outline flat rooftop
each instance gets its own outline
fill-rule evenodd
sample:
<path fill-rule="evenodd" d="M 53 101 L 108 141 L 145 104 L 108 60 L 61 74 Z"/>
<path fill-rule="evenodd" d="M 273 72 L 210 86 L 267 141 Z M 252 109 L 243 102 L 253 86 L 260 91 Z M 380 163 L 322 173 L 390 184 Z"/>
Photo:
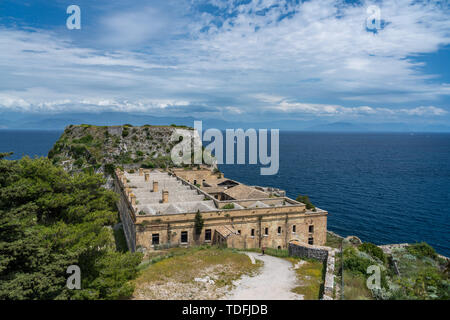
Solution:
<path fill-rule="evenodd" d="M 146 214 L 155 215 L 171 214 L 197 212 L 212 211 L 217 210 L 213 200 L 207 199 L 203 194 L 199 194 L 197 190 L 191 189 L 189 185 L 184 184 L 176 178 L 165 172 L 160 172 L 156 170 L 150 172 L 149 180 L 145 182 L 145 175 L 140 176 L 139 173 L 124 173 L 132 192 L 136 197 L 137 213 L 142 212 Z M 167 203 L 162 203 L 163 191 L 168 191 L 168 199 Z M 155 180 L 158 184 L 158 191 L 153 191 L 153 183 Z"/>
<path fill-rule="evenodd" d="M 217 185 L 200 188 L 178 176 L 157 170 L 146 170 L 142 173 L 136 172 L 135 173 L 123 172 L 127 180 L 127 185 L 130 190 L 135 196 L 135 201 L 136 213 L 139 215 L 161 215 L 203 212 L 208 212 L 222 210 L 262 208 L 294 206 L 298 206 L 303 204 L 286 197 L 276 197 L 250 186 L 231 180 L 236 184 L 229 187 L 221 187 Z M 221 191 L 229 197 L 228 200 L 217 200 L 208 191 L 212 193 L 215 191 Z M 153 190 L 154 182 L 157 182 L 157 190 Z M 147 173 L 149 176 L 147 181 L 144 179 Z M 226 179 L 220 180 L 225 181 L 229 181 Z"/>

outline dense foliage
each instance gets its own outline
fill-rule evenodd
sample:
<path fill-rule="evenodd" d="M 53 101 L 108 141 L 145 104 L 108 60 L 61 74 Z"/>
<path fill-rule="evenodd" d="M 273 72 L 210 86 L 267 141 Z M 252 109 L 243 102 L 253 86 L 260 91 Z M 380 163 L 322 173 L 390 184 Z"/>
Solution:
<path fill-rule="evenodd" d="M 407 251 L 413 255 L 414 255 L 420 258 L 428 257 L 429 258 L 433 258 L 433 259 L 437 257 L 437 254 L 433 247 L 424 242 L 420 243 L 413 244 L 407 247 Z"/>
<path fill-rule="evenodd" d="M 84 173 L 70 175 L 46 158 L 33 159 L 27 158 L 17 161 L 3 160 L 0 154 L 0 299 L 112 299 L 128 297 L 132 294 L 133 288 L 128 282 L 136 276 L 136 268 L 142 259 L 141 254 L 117 251 L 111 226 L 118 220 L 115 205 L 116 197 L 114 193 L 103 188 L 104 180 L 101 176 Z M 81 290 L 69 290 L 66 286 L 67 276 L 66 270 L 69 265 L 78 265 L 81 270 Z"/>
<path fill-rule="evenodd" d="M 359 299 L 364 296 L 364 292 L 368 293 L 370 298 L 381 299 L 450 299 L 450 285 L 448 271 L 444 268 L 448 262 L 438 256 L 432 247 L 425 243 L 420 243 L 392 249 L 388 259 L 381 249 L 372 243 L 364 243 L 358 246 L 347 245 L 343 253 L 343 264 L 346 299 Z M 380 266 L 381 288 L 370 289 L 366 288 L 366 281 L 371 273 L 367 272 L 369 265 Z"/>
<path fill-rule="evenodd" d="M 311 209 L 315 209 L 315 207 L 311 202 L 308 196 L 306 195 L 299 195 L 296 199 L 296 201 L 303 203 L 306 205 L 306 209 L 310 210 Z"/>
<path fill-rule="evenodd" d="M 384 253 L 382 249 L 374 244 L 369 242 L 367 242 L 362 244 L 357 248 L 360 250 L 360 251 L 368 253 L 371 257 L 376 258 L 382 262 L 384 263 L 386 262 L 386 258 Z"/>

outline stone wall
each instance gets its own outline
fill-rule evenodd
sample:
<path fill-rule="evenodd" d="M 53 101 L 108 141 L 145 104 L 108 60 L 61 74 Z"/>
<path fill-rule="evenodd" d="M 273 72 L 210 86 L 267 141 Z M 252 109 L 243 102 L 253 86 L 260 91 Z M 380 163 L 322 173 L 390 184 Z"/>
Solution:
<path fill-rule="evenodd" d="M 326 269 L 324 285 L 324 289 L 322 299 L 325 300 L 333 300 L 334 283 L 335 257 L 337 250 L 330 247 L 322 246 L 316 246 L 310 245 L 296 241 L 290 242 L 288 247 L 290 256 L 294 256 L 302 258 L 306 258 L 315 259 L 321 261 L 326 264 Z"/>
<path fill-rule="evenodd" d="M 129 250 L 132 252 L 136 252 L 136 234 L 135 217 L 133 209 L 130 204 L 123 190 L 123 186 L 115 174 L 114 176 L 113 190 L 119 195 L 119 199 L 117 205 L 119 212 L 121 221 L 123 225 L 123 229 Z"/>
<path fill-rule="evenodd" d="M 306 258 L 315 259 L 324 262 L 327 260 L 328 256 L 329 250 L 325 249 L 328 247 L 323 247 L 304 244 L 296 241 L 290 243 L 288 248 L 289 250 L 289 255 L 298 257 L 302 258 Z"/>

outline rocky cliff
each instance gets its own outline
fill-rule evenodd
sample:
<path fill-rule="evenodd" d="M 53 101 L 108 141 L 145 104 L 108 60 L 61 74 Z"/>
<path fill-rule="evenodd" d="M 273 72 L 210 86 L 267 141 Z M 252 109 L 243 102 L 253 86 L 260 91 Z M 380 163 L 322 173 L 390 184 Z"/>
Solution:
<path fill-rule="evenodd" d="M 50 151 L 48 156 L 56 164 L 62 165 L 67 171 L 76 171 L 87 170 L 99 173 L 109 173 L 117 166 L 128 168 L 138 167 L 155 168 L 165 168 L 173 165 L 170 155 L 172 148 L 186 137 L 191 138 L 198 133 L 191 128 L 183 126 L 154 126 L 148 125 L 137 127 L 131 125 L 113 126 L 69 125 Z"/>

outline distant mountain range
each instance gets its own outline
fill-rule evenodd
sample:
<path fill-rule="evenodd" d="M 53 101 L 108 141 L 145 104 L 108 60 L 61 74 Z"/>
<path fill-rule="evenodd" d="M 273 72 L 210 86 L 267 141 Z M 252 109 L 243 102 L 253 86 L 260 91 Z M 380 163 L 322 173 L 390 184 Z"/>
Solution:
<path fill-rule="evenodd" d="M 156 125 L 168 125 L 172 124 L 183 125 L 193 127 L 195 120 L 202 120 L 194 117 L 157 117 L 136 113 L 114 112 L 92 113 L 70 113 L 48 114 L 9 112 L 0 112 L 0 129 L 39 129 L 43 130 L 62 129 L 71 124 L 82 124 L 103 125 L 107 126 L 114 125 L 122 125 L 128 123 L 134 125 L 143 125 L 147 124 Z M 203 128 L 234 129 L 241 128 L 245 129 L 252 128 L 261 128 L 300 131 L 327 132 L 450 132 L 450 125 L 440 125 L 397 123 L 390 122 L 382 123 L 366 123 L 336 122 L 297 120 L 283 120 L 250 122 L 236 121 L 228 121 L 220 119 L 203 119 Z"/>

